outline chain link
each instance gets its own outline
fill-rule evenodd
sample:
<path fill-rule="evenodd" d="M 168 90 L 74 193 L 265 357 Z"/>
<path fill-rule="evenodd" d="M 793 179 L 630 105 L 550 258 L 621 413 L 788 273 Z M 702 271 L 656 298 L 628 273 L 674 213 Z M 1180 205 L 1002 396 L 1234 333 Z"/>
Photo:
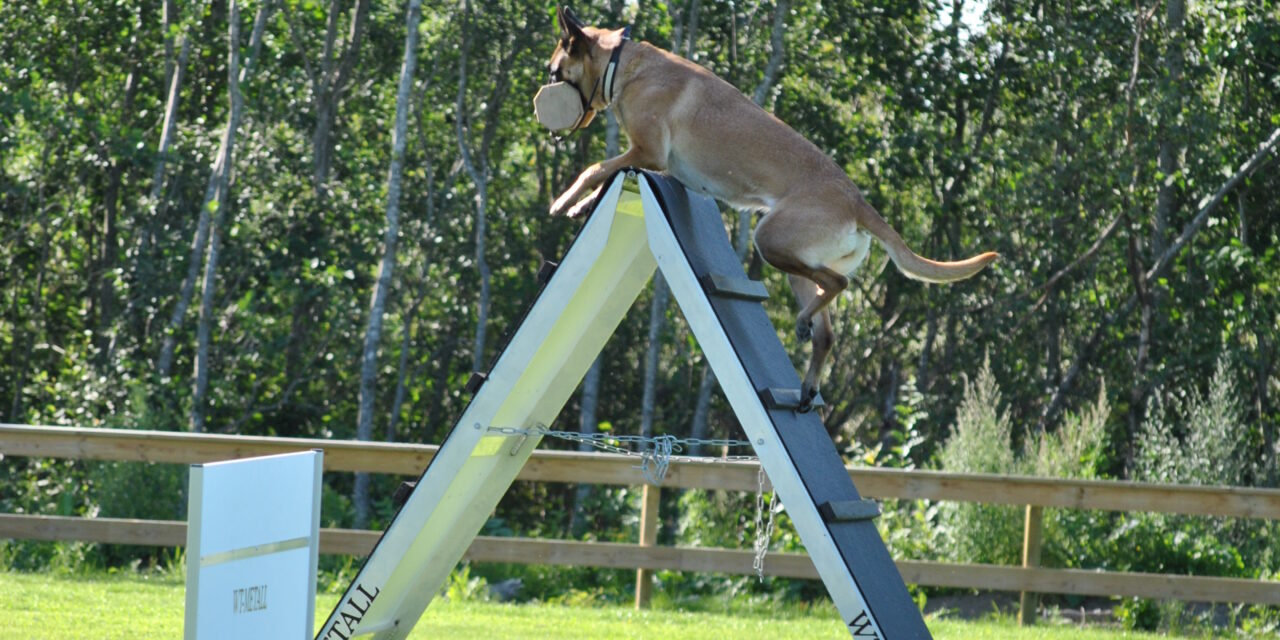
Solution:
<path fill-rule="evenodd" d="M 659 485 L 665 477 L 671 461 L 694 462 L 758 461 L 757 457 L 747 455 L 708 457 L 674 456 L 692 446 L 733 448 L 752 445 L 750 441 L 733 439 L 680 438 L 671 435 L 649 436 L 602 433 L 586 434 L 578 432 L 551 430 L 541 425 L 529 428 L 488 426 L 487 432 L 508 436 L 527 436 L 550 437 L 589 445 L 600 450 L 632 457 L 641 457 L 641 464 L 636 466 L 650 484 Z M 764 499 L 767 477 L 762 465 L 758 471 L 758 488 L 756 500 L 754 553 L 753 567 L 760 582 L 764 577 L 764 561 L 768 552 L 775 526 L 775 515 L 779 501 L 776 490 L 771 493 L 767 508 Z M 626 447 L 636 445 L 643 447 L 640 452 Z M 767 522 L 763 515 L 767 511 Z M 476 428 L 481 429 L 482 425 L 477 424 Z"/>
<path fill-rule="evenodd" d="M 531 428 L 489 426 L 486 432 L 509 436 L 527 436 L 550 437 L 585 444 L 606 452 L 641 458 L 641 464 L 637 466 L 650 484 L 660 485 L 666 475 L 672 460 L 684 462 L 757 461 L 755 456 L 724 456 L 716 458 L 704 457 L 676 456 L 692 446 L 715 447 L 739 447 L 752 445 L 748 440 L 725 439 L 679 438 L 672 435 L 650 436 L 603 433 L 586 434 L 578 432 L 553 430 L 540 425 Z M 639 447 L 640 452 L 627 447 Z"/>
<path fill-rule="evenodd" d="M 762 517 L 765 510 L 764 496 L 767 477 L 762 465 L 758 471 L 758 490 L 756 500 L 755 526 L 756 536 L 754 544 L 754 553 L 753 566 L 759 582 L 763 582 L 764 576 L 764 561 L 768 552 L 775 525 L 775 514 L 777 509 L 778 499 L 776 489 L 772 491 L 767 510 L 768 514 L 767 525 Z"/>

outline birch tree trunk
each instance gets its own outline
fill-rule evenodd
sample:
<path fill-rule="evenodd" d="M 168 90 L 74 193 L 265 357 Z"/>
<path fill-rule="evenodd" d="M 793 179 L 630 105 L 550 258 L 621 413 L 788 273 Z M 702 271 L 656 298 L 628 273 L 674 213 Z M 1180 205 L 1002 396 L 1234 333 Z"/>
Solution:
<path fill-rule="evenodd" d="M 131 263 L 130 272 L 137 282 L 143 257 L 154 244 L 155 228 L 165 206 L 163 198 L 169 152 L 176 127 L 177 112 L 184 72 L 191 53 L 193 40 L 185 24 L 177 46 L 176 60 L 174 57 L 174 43 L 172 37 L 166 36 L 166 105 L 152 173 L 151 187 L 144 206 L 148 209 L 143 215 L 142 223 L 135 230 L 132 253 L 129 257 Z M 169 33 L 177 12 L 173 0 L 166 0 L 164 7 L 165 32 Z M 128 317 L 134 309 L 138 296 L 131 296 L 123 315 Z M 196 4 L 194 14 L 197 18 L 201 13 L 204 5 L 200 2 Z"/>
<path fill-rule="evenodd" d="M 250 45 L 250 53 L 240 69 L 239 7 L 236 0 L 231 0 L 229 12 L 229 39 L 228 88 L 231 106 L 221 154 L 206 191 L 206 202 L 202 208 L 202 219 L 206 221 L 206 238 L 212 235 L 205 264 L 200 310 L 197 329 L 197 353 L 194 364 L 194 388 L 190 427 L 193 432 L 203 432 L 205 428 L 205 402 L 207 396 L 211 323 L 220 245 L 218 231 L 223 223 L 230 193 L 231 173 L 235 141 L 243 114 L 244 108 L 240 86 L 244 82 L 259 51 L 266 22 L 272 8 L 273 0 L 265 0 L 259 7 L 255 17 Z M 208 219 L 212 213 L 214 220 L 210 225 Z"/>
<path fill-rule="evenodd" d="M 478 287 L 476 329 L 472 353 L 472 371 L 479 371 L 483 368 L 488 316 L 490 308 L 491 271 L 486 258 L 488 186 L 490 177 L 489 154 L 498 126 L 497 121 L 510 86 L 511 68 L 519 52 L 518 42 L 507 42 L 508 53 L 500 61 L 494 77 L 494 86 L 491 94 L 486 97 L 481 118 L 483 125 L 479 147 L 473 150 L 469 141 L 470 118 L 466 102 L 468 78 L 468 47 L 472 38 L 471 23 L 472 6 L 469 0 L 464 0 L 462 19 L 458 93 L 456 99 L 455 130 L 462 162 L 476 187 L 474 224 L 475 262 L 479 279 Z"/>
<path fill-rule="evenodd" d="M 408 363 L 415 323 L 413 319 L 417 309 L 416 305 L 410 309 L 402 328 L 400 351 L 397 368 L 397 381 L 385 431 L 385 441 L 394 443 L 397 439 L 397 430 L 409 380 L 409 374 Z"/>
<path fill-rule="evenodd" d="M 177 333 L 181 326 L 194 293 L 195 283 L 199 275 L 202 258 L 207 248 L 212 210 L 220 205 L 218 194 L 220 176 L 227 164 L 234 144 L 234 130 L 238 125 L 232 99 L 233 110 L 228 119 L 228 126 L 224 131 L 198 215 L 196 227 L 189 254 L 187 272 L 179 288 L 178 298 L 167 324 L 160 354 L 157 363 L 157 372 L 162 381 L 169 377 L 176 346 Z M 238 43 L 233 38 L 231 47 L 232 62 L 238 64 Z M 239 26 L 232 20 L 232 37 L 238 37 Z M 238 6 L 233 3 L 232 7 L 238 16 Z M 233 76 L 232 84 L 236 83 Z"/>
<path fill-rule="evenodd" d="M 173 69 L 167 76 L 169 80 L 164 119 L 152 174 L 151 190 L 148 199 L 151 209 L 152 220 L 163 212 L 162 197 L 169 151 L 176 126 L 177 112 L 184 72 L 189 59 L 192 47 L 192 39 L 188 31 L 184 29 L 177 44 L 177 59 L 168 63 Z M 203 1 L 195 5 L 195 15 L 199 15 L 203 8 Z M 166 15 L 171 4 L 171 0 L 166 0 Z M 173 45 L 166 45 L 171 49 Z"/>
<path fill-rule="evenodd" d="M 397 239 L 399 231 L 399 212 L 408 116 L 418 42 L 418 27 L 421 11 L 421 0 L 410 0 L 406 18 L 406 34 L 402 67 L 398 90 L 391 159 L 388 178 L 388 189 L 382 259 L 373 292 L 363 351 L 358 402 L 357 440 L 372 440 L 378 351 L 387 296 L 391 286 L 395 266 Z M 367 526 L 370 514 L 369 477 L 368 473 L 356 473 L 353 502 L 355 507 L 355 528 L 362 529 Z"/>
<path fill-rule="evenodd" d="M 216 272 L 220 251 L 220 240 L 217 229 L 221 227 L 226 206 L 225 201 L 229 181 L 225 181 L 219 191 L 219 211 L 213 225 L 206 259 L 197 327 L 197 348 L 194 363 L 194 385 L 190 428 L 191 432 L 200 433 L 206 430 L 205 406 L 207 397 L 210 348 L 210 325 L 213 312 L 213 302 L 216 285 Z"/>
<path fill-rule="evenodd" d="M 644 437 L 651 437 L 654 432 L 654 426 L 658 364 L 661 334 L 665 320 L 665 312 L 668 302 L 669 289 L 664 277 L 659 271 L 654 277 L 653 292 L 651 303 L 647 346 L 644 365 L 640 434 Z"/>
<path fill-rule="evenodd" d="M 173 36 L 173 29 L 176 21 L 180 15 L 175 0 L 162 0 L 162 28 L 164 35 L 164 58 L 165 62 L 163 87 L 170 86 L 175 68 L 175 62 L 174 58 L 175 44 Z"/>
<path fill-rule="evenodd" d="M 369 9 L 369 0 L 358 0 L 351 12 L 351 19 L 346 40 L 340 45 L 337 40 L 338 35 L 341 0 L 331 0 L 328 9 L 325 41 L 319 77 L 314 77 L 313 94 L 316 123 L 312 138 L 313 154 L 313 185 L 318 196 L 323 200 L 328 193 L 327 185 L 332 166 L 333 144 L 332 135 L 342 99 L 350 83 L 364 35 Z"/>
<path fill-rule="evenodd" d="M 456 100 L 455 129 L 462 161 L 475 186 L 473 230 L 475 249 L 474 258 L 479 279 L 477 300 L 476 323 L 472 352 L 472 371 L 479 371 L 483 369 L 490 293 L 490 270 L 485 257 L 487 217 L 487 196 L 488 172 L 486 152 L 473 155 L 467 137 L 467 120 L 466 97 L 468 77 L 468 49 L 469 45 L 471 5 L 469 1 L 464 0 L 461 35 L 462 39 L 460 51 L 458 91 Z"/>

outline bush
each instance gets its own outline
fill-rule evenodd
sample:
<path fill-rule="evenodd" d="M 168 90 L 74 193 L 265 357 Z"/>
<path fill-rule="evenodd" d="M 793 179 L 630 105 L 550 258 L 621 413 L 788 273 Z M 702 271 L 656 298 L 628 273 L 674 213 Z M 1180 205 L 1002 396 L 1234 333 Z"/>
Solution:
<path fill-rule="evenodd" d="M 88 496 L 92 515 L 96 517 L 125 518 L 148 520 L 185 520 L 187 503 L 186 487 L 188 468 L 182 465 L 129 462 L 90 463 Z M 150 546 L 102 545 L 98 548 L 97 562 L 106 567 L 137 566 L 156 566 L 163 561 L 163 548 Z"/>
<path fill-rule="evenodd" d="M 1068 413 L 1058 431 L 1029 436 L 1026 442 L 1023 466 L 1025 472 L 1040 477 L 1095 479 L 1102 475 L 1105 453 L 1108 449 L 1106 424 L 1110 414 L 1110 406 L 1106 396 L 1106 386 L 1102 383 L 1095 403 L 1080 415 Z"/>
<path fill-rule="evenodd" d="M 1136 477 L 1143 481 L 1184 484 L 1245 486 L 1250 484 L 1263 463 L 1259 455 L 1263 447 L 1257 433 L 1246 425 L 1236 389 L 1237 385 L 1227 366 L 1226 358 L 1221 358 L 1205 395 L 1193 390 L 1189 396 L 1172 395 L 1154 400 L 1138 436 L 1135 459 Z"/>
<path fill-rule="evenodd" d="M 944 470 L 969 473 L 1013 474 L 1018 470 L 1011 445 L 1011 425 L 1007 411 L 1002 410 L 1001 394 L 987 359 L 974 381 L 965 380 L 963 395 L 951 436 L 941 448 L 939 458 Z M 959 562 L 998 564 L 1013 564 L 1019 561 L 1023 523 L 1019 510 L 1011 506 L 953 502 L 940 504 L 939 513 L 947 555 L 951 560 Z"/>
<path fill-rule="evenodd" d="M 1105 453 L 1109 450 L 1106 426 L 1110 411 L 1104 382 L 1100 387 L 1096 401 L 1079 414 L 1067 413 L 1058 430 L 1029 436 L 1026 441 L 1021 466 L 1027 474 L 1043 477 L 1086 479 L 1099 479 L 1108 463 Z M 1106 568 L 1115 551 L 1110 540 L 1115 517 L 1106 512 L 1065 509 L 1045 509 L 1042 564 L 1071 568 Z"/>
<path fill-rule="evenodd" d="M 1262 469 L 1262 445 L 1260 435 L 1245 423 L 1235 380 L 1224 358 L 1219 361 L 1205 393 L 1193 392 L 1184 397 L 1172 396 L 1154 401 L 1136 442 L 1135 477 L 1142 481 L 1205 485 L 1249 486 Z M 1180 565 L 1197 566 L 1199 571 L 1212 571 L 1211 575 L 1255 576 L 1265 569 L 1276 569 L 1276 557 L 1271 540 L 1276 525 L 1266 521 L 1150 514 L 1137 514 L 1135 518 L 1149 520 L 1152 527 L 1177 533 L 1163 536 L 1164 544 L 1147 545 L 1157 556 L 1161 566 Z M 1238 558 L 1242 555 L 1249 558 L 1248 569 Z M 1183 542 L 1184 537 L 1196 542 Z"/>
<path fill-rule="evenodd" d="M 1154 398 L 1135 444 L 1134 475 L 1137 480 L 1163 483 L 1240 486 L 1249 485 L 1262 469 L 1262 447 L 1258 433 L 1246 425 L 1235 382 L 1225 358 L 1221 358 L 1205 393 L 1168 394 Z M 1275 571 L 1275 553 L 1271 542 L 1276 526 L 1264 521 L 1141 513 L 1128 515 L 1113 536 L 1113 549 L 1120 570 L 1256 578 Z M 1132 601 L 1125 608 L 1132 614 L 1121 617 L 1130 628 L 1153 629 L 1178 623 L 1176 615 L 1145 601 Z"/>

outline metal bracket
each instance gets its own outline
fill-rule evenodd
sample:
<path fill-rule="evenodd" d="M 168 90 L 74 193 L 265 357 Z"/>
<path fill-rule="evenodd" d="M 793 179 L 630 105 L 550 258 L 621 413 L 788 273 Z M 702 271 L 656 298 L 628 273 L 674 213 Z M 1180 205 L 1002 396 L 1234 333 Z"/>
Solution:
<path fill-rule="evenodd" d="M 509 451 L 509 455 L 513 457 L 517 455 L 519 451 L 529 439 L 529 435 L 527 432 L 520 435 L 519 439 L 515 442 Z"/>

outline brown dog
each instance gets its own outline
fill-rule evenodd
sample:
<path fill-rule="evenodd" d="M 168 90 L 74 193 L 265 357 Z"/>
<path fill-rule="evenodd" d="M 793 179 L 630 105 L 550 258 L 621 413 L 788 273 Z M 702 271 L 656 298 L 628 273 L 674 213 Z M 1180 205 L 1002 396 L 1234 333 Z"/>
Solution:
<path fill-rule="evenodd" d="M 827 305 L 849 285 L 849 278 L 868 254 L 871 237 L 879 241 L 900 270 L 910 278 L 942 284 L 971 277 L 999 256 L 992 251 L 958 262 L 937 262 L 918 256 L 863 198 L 861 192 L 835 162 L 810 142 L 708 70 L 650 44 L 626 39 L 623 31 L 585 27 L 567 8 L 557 11 L 562 34 L 548 66 L 552 78 L 577 88 L 584 110 L 571 129 L 585 128 L 597 113 L 612 107 L 632 146 L 624 153 L 588 167 L 552 206 L 550 214 L 576 216 L 591 207 L 595 198 L 583 199 L 617 171 L 629 167 L 666 172 L 690 187 L 738 208 L 764 212 L 755 232 L 755 241 L 765 261 L 786 273 L 801 308 L 795 322 L 799 339 L 813 339 L 813 355 L 803 382 L 802 399 L 806 404 L 817 395 L 821 370 L 835 339 Z"/>

